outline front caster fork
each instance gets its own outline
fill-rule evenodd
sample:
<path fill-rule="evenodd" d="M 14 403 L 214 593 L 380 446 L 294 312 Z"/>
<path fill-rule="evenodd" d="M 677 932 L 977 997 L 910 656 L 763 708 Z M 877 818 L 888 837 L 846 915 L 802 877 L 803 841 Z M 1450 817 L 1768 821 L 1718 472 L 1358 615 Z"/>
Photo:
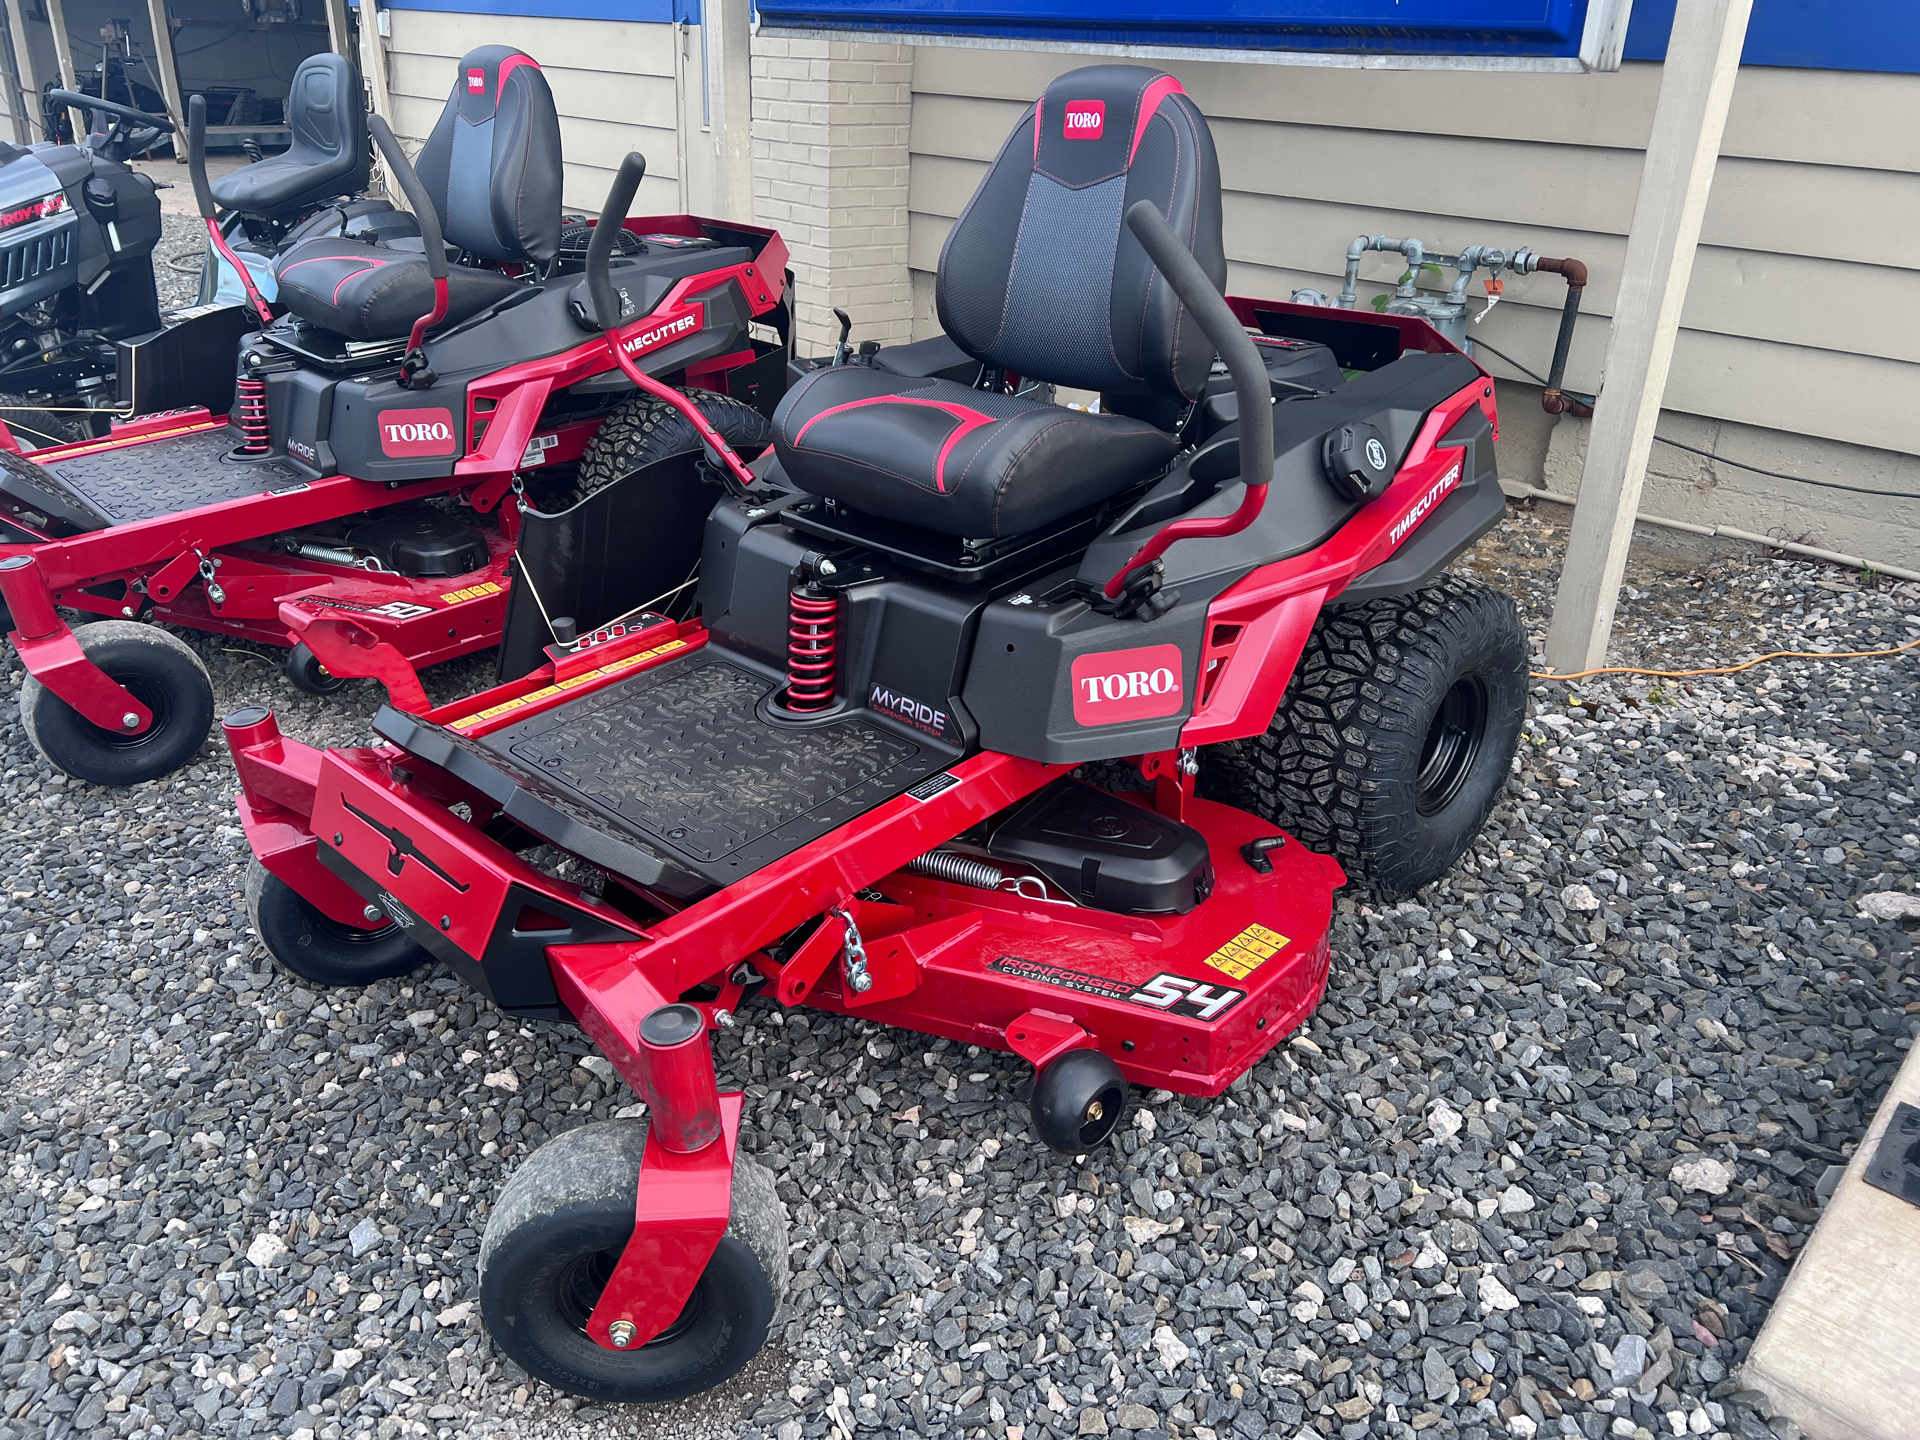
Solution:
<path fill-rule="evenodd" d="M 728 1227 L 743 1094 L 719 1093 L 705 1017 L 692 1005 L 667 1002 L 628 956 L 606 957 L 603 947 L 557 947 L 550 954 L 561 999 L 648 1107 L 648 1129 L 636 1193 L 634 1229 L 584 1328 L 589 1338 L 607 1349 L 623 1351 L 643 1346 L 678 1320 Z"/>

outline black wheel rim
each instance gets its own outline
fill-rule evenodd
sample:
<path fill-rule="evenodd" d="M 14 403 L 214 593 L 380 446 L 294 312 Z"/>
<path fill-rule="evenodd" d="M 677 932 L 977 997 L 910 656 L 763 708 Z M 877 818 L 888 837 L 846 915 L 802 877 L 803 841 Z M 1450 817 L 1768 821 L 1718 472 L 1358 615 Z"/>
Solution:
<path fill-rule="evenodd" d="M 1486 733 L 1489 709 L 1486 687 L 1478 676 L 1465 676 L 1453 682 L 1434 717 L 1424 740 L 1416 783 L 1416 808 L 1421 815 L 1434 815 L 1455 800 L 1478 758 Z"/>
<path fill-rule="evenodd" d="M 135 733 L 118 732 L 86 722 L 101 738 L 108 748 L 120 750 L 134 750 L 153 743 L 166 732 L 172 713 L 171 698 L 164 687 L 156 684 L 147 676 L 110 676 L 151 712 L 152 720 L 145 730 Z"/>
<path fill-rule="evenodd" d="M 1101 1090 L 1082 1111 L 1080 1133 L 1081 1144 L 1090 1147 L 1104 1141 L 1117 1125 L 1125 1104 L 1125 1090 L 1116 1086 L 1108 1086 Z"/>
<path fill-rule="evenodd" d="M 398 927 L 391 919 L 383 925 L 369 929 L 350 926 L 337 921 L 309 905 L 307 919 L 310 927 L 337 943 L 347 946 L 369 946 L 382 942 L 395 933 Z"/>
<path fill-rule="evenodd" d="M 575 1257 L 563 1267 L 555 1282 L 554 1301 L 557 1312 L 567 1326 L 585 1336 L 589 1319 L 614 1271 L 620 1257 L 618 1251 L 602 1250 Z M 670 1344 L 694 1326 L 700 1309 L 700 1291 L 698 1285 L 678 1317 L 658 1335 L 632 1353 Z"/>

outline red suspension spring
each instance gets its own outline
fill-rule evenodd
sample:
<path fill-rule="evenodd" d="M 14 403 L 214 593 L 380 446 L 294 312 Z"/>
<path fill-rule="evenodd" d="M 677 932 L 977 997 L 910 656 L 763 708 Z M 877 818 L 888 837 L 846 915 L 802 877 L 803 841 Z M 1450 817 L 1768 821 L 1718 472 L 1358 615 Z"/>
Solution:
<path fill-rule="evenodd" d="M 794 713 L 811 713 L 827 708 L 834 699 L 837 639 L 837 599 L 806 583 L 795 587 L 790 596 L 788 682 L 785 708 Z"/>
<path fill-rule="evenodd" d="M 242 454 L 256 455 L 269 453 L 271 447 L 270 424 L 268 410 L 266 382 L 258 378 L 243 378 L 238 381 L 237 410 L 243 442 L 240 448 Z"/>

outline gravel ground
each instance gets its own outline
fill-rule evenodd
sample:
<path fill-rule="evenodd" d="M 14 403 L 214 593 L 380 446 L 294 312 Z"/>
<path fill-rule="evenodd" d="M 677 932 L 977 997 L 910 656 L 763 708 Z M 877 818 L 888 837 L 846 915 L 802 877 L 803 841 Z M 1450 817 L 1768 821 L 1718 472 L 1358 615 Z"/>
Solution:
<path fill-rule="evenodd" d="M 200 281 L 200 266 L 197 262 L 204 256 L 207 246 L 205 226 L 197 215 L 163 214 L 161 237 L 153 253 L 155 281 L 162 311 L 196 302 Z M 169 181 L 183 187 L 188 183 L 183 170 L 179 178 Z"/>
<path fill-rule="evenodd" d="M 435 969 L 359 992 L 314 993 L 275 971 L 245 925 L 233 773 L 216 743 L 171 783 L 112 793 L 50 777 L 4 703 L 0 942 L 13 1002 L 0 1012 L 0 1312 L 17 1317 L 0 1352 L 0 1436 L 723 1435 L 1182 1436 L 1790 1435 L 1737 1380 L 1738 1364 L 1817 1212 L 1814 1183 L 1849 1152 L 1908 1046 L 1920 1007 L 1908 934 L 1855 908 L 1863 892 L 1912 889 L 1920 852 L 1914 661 L 1793 662 L 1731 679 L 1536 687 L 1520 771 L 1469 861 L 1411 904 L 1339 903 L 1333 982 L 1313 1022 L 1217 1102 L 1146 1095 L 1115 1146 L 1071 1163 L 1040 1151 L 1018 1103 L 1025 1068 L 1004 1057 L 756 1001 L 717 1046 L 722 1081 L 748 1090 L 748 1143 L 776 1172 L 791 1218 L 798 1297 L 760 1361 L 729 1388 L 653 1412 L 577 1408 L 495 1356 L 473 1313 L 478 1244 L 490 1200 L 532 1146 L 632 1101 L 575 1031 L 506 1020 Z M 1631 571 L 1620 652 L 1681 666 L 1742 657 L 1754 644 L 1852 650 L 1920 636 L 1920 589 L 1858 590 L 1844 573 L 1796 562 L 1638 562 Z M 200 639 L 224 707 L 270 698 L 290 735 L 345 743 L 364 737 L 375 696 L 301 697 L 261 653 Z M 1538 635 L 1564 530 L 1519 513 L 1466 563 L 1517 592 Z M 487 678 L 477 659 L 430 677 L 443 696 Z"/>

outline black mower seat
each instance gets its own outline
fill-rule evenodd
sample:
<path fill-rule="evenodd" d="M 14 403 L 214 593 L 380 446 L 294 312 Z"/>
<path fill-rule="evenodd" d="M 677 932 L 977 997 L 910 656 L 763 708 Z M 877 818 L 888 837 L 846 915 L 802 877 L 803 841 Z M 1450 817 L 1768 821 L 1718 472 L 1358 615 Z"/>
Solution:
<path fill-rule="evenodd" d="M 1105 412 L 1149 408 L 1180 415 L 1203 395 L 1215 351 L 1122 222 L 1127 207 L 1145 198 L 1161 211 L 1217 289 L 1225 280 L 1219 169 L 1207 123 L 1173 77 L 1141 66 L 1096 64 L 1058 77 L 1019 122 L 946 239 L 937 276 L 936 305 L 943 330 L 966 356 L 1025 378 L 1103 393 Z M 876 365 L 817 371 L 787 393 L 773 419 L 781 466 L 797 486 L 882 518 L 966 538 L 1002 538 L 1038 528 L 1153 477 L 1177 452 L 1175 437 L 1123 413 L 1089 413 L 942 381 L 887 374 Z"/>
<path fill-rule="evenodd" d="M 536 61 L 509 46 L 493 45 L 470 51 L 458 64 L 456 86 L 414 165 L 450 245 L 478 260 L 542 266 L 556 257 L 560 241 L 562 165 L 557 115 L 550 89 Z M 279 300 L 299 318 L 355 341 L 406 339 L 412 325 L 433 308 L 433 289 L 422 250 L 318 237 L 289 247 L 275 264 Z M 449 276 L 449 308 L 441 327 L 465 319 L 525 285 L 497 270 L 455 264 Z"/>
<path fill-rule="evenodd" d="M 1151 478 L 1166 467 L 1178 450 L 1177 440 L 1145 422 L 1116 414 L 1088 413 L 1032 399 L 980 390 L 936 378 L 903 378 L 861 365 L 816 371 L 790 390 L 775 415 L 775 440 L 785 472 L 801 489 L 839 499 L 863 512 L 940 533 L 971 538 L 1000 538 L 1030 532 Z"/>
<path fill-rule="evenodd" d="M 334 53 L 310 55 L 295 71 L 286 104 L 292 139 L 287 152 L 212 179 L 208 187 L 219 207 L 270 220 L 285 220 L 337 196 L 355 194 L 369 186 L 370 159 L 364 101 L 359 76 L 351 63 Z"/>
<path fill-rule="evenodd" d="M 405 339 L 413 323 L 433 308 L 434 291 L 424 251 L 378 246 L 351 239 L 327 238 L 303 242 L 276 267 L 279 300 L 301 318 L 353 341 Z M 449 307 L 442 325 L 458 323 L 524 287 L 524 283 L 495 270 L 453 264 L 448 275 Z"/>

